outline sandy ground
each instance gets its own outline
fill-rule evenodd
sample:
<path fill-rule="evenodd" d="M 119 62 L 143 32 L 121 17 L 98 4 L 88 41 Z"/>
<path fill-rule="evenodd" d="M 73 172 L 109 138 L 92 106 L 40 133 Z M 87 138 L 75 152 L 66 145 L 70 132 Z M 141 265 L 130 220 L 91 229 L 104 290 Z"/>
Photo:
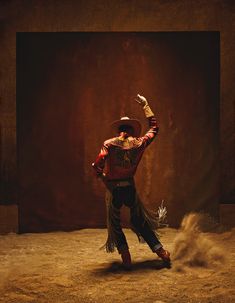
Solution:
<path fill-rule="evenodd" d="M 196 236 L 182 234 L 182 230 L 164 228 L 159 231 L 163 245 L 172 252 L 172 267 L 166 267 L 158 257 L 152 253 L 146 244 L 140 244 L 135 234 L 130 229 L 124 229 L 129 244 L 133 262 L 133 271 L 126 271 L 122 268 L 119 256 L 117 252 L 109 254 L 98 249 L 106 241 L 106 229 L 87 229 L 71 232 L 58 232 L 39 234 L 24 234 L 20 235 L 12 234 L 0 236 L 0 257 L 1 261 L 0 274 L 0 302 L 9 303 L 33 302 L 37 303 L 62 302 L 100 302 L 104 303 L 127 302 L 159 303 L 164 302 L 223 302 L 227 303 L 235 301 L 235 229 L 220 233 L 201 233 Z M 190 246 L 195 248 L 195 239 L 199 237 L 200 242 L 205 243 L 206 251 L 213 251 L 205 258 L 205 251 L 198 251 L 192 256 Z M 187 238 L 193 241 L 192 245 L 186 244 Z M 179 251 L 179 246 L 183 247 L 183 251 Z M 228 258 L 222 257 L 225 252 Z"/>

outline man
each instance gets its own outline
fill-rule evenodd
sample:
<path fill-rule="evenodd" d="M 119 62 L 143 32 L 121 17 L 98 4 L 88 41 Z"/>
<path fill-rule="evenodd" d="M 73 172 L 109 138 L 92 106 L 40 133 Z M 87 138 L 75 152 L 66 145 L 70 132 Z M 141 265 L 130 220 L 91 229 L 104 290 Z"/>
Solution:
<path fill-rule="evenodd" d="M 92 165 L 95 171 L 96 176 L 101 178 L 105 184 L 107 189 L 106 194 L 108 238 L 105 246 L 107 252 L 114 252 L 115 246 L 121 255 L 124 267 L 128 269 L 131 268 L 131 258 L 128 245 L 120 223 L 120 209 L 124 203 L 130 209 L 130 213 L 132 229 L 137 235 L 140 241 L 143 240 L 149 245 L 150 249 L 166 262 L 170 262 L 170 253 L 166 250 L 162 246 L 155 231 L 158 224 L 157 219 L 151 211 L 147 210 L 138 198 L 135 187 L 134 178 L 133 178 L 144 151 L 147 146 L 151 143 L 158 133 L 158 128 L 156 119 L 145 97 L 138 95 L 135 100 L 142 106 L 146 117 L 149 123 L 149 129 L 143 137 L 139 137 L 141 130 L 141 123 L 137 120 L 124 117 L 112 123 L 112 128 L 115 129 L 118 136 L 105 141 L 98 156 Z"/>

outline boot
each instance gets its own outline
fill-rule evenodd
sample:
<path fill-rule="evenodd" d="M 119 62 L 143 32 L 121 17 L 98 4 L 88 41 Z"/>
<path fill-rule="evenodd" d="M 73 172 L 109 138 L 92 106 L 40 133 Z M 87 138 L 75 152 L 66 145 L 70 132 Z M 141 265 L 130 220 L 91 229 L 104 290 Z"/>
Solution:
<path fill-rule="evenodd" d="M 171 261 L 170 258 L 170 252 L 166 250 L 162 247 L 160 247 L 160 248 L 156 250 L 156 254 L 165 262 L 169 262 Z"/>
<path fill-rule="evenodd" d="M 129 250 L 127 250 L 129 249 L 125 250 L 121 252 L 121 256 L 123 263 L 123 267 L 128 270 L 132 269 L 131 268 L 132 263 L 131 262 L 131 256 Z"/>

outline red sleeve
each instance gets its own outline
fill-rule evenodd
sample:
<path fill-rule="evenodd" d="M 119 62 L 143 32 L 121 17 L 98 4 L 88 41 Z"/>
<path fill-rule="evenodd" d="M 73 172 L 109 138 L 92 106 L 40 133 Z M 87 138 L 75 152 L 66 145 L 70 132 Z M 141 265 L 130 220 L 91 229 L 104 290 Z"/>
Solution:
<path fill-rule="evenodd" d="M 157 117 L 153 116 L 148 118 L 149 125 L 149 129 L 143 137 L 141 137 L 142 140 L 145 147 L 146 147 L 151 143 L 158 133 L 159 129 L 156 118 Z"/>
<path fill-rule="evenodd" d="M 92 166 L 94 170 L 97 177 L 101 176 L 103 174 L 103 170 L 105 166 L 105 161 L 108 155 L 108 148 L 105 142 L 100 151 L 100 152 L 97 157 L 94 163 L 92 163 Z"/>

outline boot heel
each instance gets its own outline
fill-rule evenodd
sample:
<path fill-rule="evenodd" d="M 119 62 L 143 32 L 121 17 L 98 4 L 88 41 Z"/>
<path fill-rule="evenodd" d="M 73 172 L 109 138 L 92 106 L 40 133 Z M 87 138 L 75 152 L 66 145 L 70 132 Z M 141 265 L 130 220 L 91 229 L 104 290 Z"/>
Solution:
<path fill-rule="evenodd" d="M 121 255 L 123 267 L 128 270 L 130 270 L 132 266 L 131 257 L 129 250 L 126 250 L 122 252 Z"/>

